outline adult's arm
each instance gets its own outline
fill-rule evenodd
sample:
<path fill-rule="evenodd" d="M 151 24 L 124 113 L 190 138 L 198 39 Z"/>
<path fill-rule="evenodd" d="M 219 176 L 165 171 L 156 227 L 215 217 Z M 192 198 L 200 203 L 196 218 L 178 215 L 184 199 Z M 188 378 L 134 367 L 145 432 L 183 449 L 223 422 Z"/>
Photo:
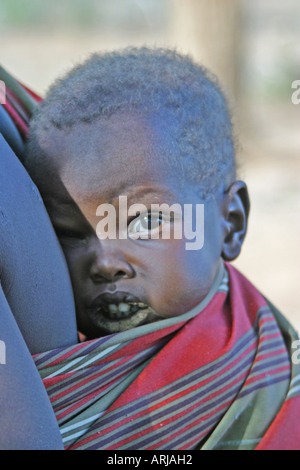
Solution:
<path fill-rule="evenodd" d="M 62 450 L 63 446 L 57 422 L 47 394 L 31 356 L 18 327 L 5 297 L 2 287 L 0 285 L 0 339 L 1 343 L 0 364 L 0 450 Z"/>
<path fill-rule="evenodd" d="M 62 443 L 56 419 L 47 394 L 32 358 L 32 354 L 77 343 L 76 321 L 73 295 L 66 263 L 42 200 L 36 187 L 20 162 L 2 136 L 0 134 L 0 342 L 0 449 L 63 449 Z M 3 355 L 5 351 L 5 365 Z"/>
<path fill-rule="evenodd" d="M 32 354 L 76 343 L 77 337 L 74 299 L 68 270 L 65 259 L 39 192 L 21 163 L 0 134 L 0 278 L 4 294 L 27 346 Z"/>

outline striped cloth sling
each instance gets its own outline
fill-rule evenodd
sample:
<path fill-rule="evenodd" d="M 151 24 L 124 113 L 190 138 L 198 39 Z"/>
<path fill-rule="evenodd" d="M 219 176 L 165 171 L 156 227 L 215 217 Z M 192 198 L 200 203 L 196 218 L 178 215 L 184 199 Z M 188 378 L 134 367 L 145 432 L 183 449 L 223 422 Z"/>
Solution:
<path fill-rule="evenodd" d="M 235 268 L 226 263 L 218 274 L 211 292 L 201 304 L 186 314 L 94 340 L 36 355 L 34 359 L 50 398 L 59 424 L 65 448 L 71 450 L 152 450 L 300 448 L 300 367 L 291 361 L 293 342 L 297 340 L 296 334 L 287 322 Z"/>

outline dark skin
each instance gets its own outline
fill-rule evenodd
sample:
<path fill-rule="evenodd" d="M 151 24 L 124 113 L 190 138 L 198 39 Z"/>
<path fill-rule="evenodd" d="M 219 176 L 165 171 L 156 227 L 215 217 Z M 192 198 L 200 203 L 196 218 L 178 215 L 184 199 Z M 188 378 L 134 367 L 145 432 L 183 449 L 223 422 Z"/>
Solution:
<path fill-rule="evenodd" d="M 77 337 L 74 302 L 67 268 L 48 216 L 37 190 L 22 166 L 0 135 L 1 171 L 0 176 L 0 339 L 5 343 L 6 353 L 6 364 L 0 364 L 0 414 L 1 418 L 0 435 L 0 449 L 12 450 L 25 449 L 63 449 L 59 428 L 46 392 L 32 358 L 32 354 L 76 343 Z"/>
<path fill-rule="evenodd" d="M 237 181 L 217 189 L 212 196 L 204 201 L 200 199 L 195 185 L 187 183 L 181 187 L 178 183 L 178 176 L 165 157 L 169 151 L 169 138 L 163 140 L 162 135 L 166 136 L 169 129 L 159 130 L 149 121 L 134 114 L 124 113 L 89 124 L 80 124 L 67 131 L 50 130 L 45 136 L 41 136 L 40 144 L 52 163 L 51 186 L 45 178 L 38 181 L 51 219 L 63 248 L 70 271 L 76 303 L 77 320 L 80 331 L 90 338 L 125 330 L 147 323 L 182 314 L 199 304 L 208 293 L 218 270 L 221 258 L 231 261 L 238 256 L 246 233 L 249 208 L 249 199 L 245 183 Z M 205 205 L 205 242 L 202 250 L 190 251 L 185 250 L 186 239 L 134 239 L 98 240 L 96 230 L 99 219 L 96 214 L 99 204 L 112 204 L 118 212 L 119 196 L 128 196 L 128 205 L 141 202 L 148 208 L 154 203 Z M 117 316 L 106 308 L 110 305 L 117 305 L 121 302 L 130 305 L 133 300 L 143 306 L 135 312 Z M 127 218 L 128 231 L 132 229 L 138 218 Z"/>

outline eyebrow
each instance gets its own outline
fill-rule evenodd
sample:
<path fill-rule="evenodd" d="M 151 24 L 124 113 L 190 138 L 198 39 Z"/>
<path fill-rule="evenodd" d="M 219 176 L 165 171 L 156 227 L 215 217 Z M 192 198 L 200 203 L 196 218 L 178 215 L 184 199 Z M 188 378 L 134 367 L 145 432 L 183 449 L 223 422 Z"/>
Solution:
<path fill-rule="evenodd" d="M 159 199 L 166 198 L 162 201 L 166 203 L 171 202 L 178 202 L 172 192 L 164 188 L 154 187 L 156 186 L 148 187 L 141 187 L 133 186 L 129 187 L 124 185 L 123 191 L 119 191 L 118 196 L 114 196 L 112 199 L 112 203 L 121 196 L 126 196 L 129 203 L 132 199 L 135 202 L 139 202 L 139 198 L 144 199 L 142 198 L 154 196 Z M 125 189 L 126 187 L 126 191 L 124 191 Z"/>

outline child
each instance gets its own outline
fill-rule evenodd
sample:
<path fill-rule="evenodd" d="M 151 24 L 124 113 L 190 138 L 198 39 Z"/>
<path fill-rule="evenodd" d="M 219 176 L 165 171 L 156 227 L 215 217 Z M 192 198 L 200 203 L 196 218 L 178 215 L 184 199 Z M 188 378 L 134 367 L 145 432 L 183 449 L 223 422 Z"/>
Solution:
<path fill-rule="evenodd" d="M 228 108 L 219 86 L 207 72 L 188 58 L 171 51 L 142 49 L 93 56 L 55 84 L 33 117 L 27 149 L 26 167 L 39 188 L 68 263 L 75 298 L 78 328 L 88 340 L 77 346 L 37 355 L 35 360 L 53 405 L 66 449 L 210 449 L 299 448 L 300 428 L 294 417 L 299 415 L 299 399 L 292 385 L 296 372 L 291 360 L 291 343 L 296 337 L 286 322 L 249 282 L 227 263 L 239 255 L 246 234 L 249 203 L 246 184 L 236 178 L 234 145 Z M 186 248 L 192 234 L 201 239 L 198 248 Z M 170 237 L 164 237 L 164 229 L 169 229 Z M 285 419 L 290 420 L 287 434 Z M 180 238 L 176 229 L 184 229 Z"/>

